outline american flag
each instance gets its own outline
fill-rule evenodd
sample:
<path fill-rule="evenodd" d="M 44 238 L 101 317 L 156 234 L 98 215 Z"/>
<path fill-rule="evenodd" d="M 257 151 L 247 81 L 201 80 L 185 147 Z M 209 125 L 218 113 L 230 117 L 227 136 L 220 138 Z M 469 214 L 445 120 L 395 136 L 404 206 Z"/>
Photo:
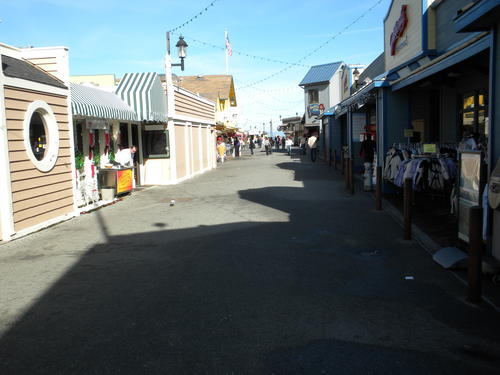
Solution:
<path fill-rule="evenodd" d="M 228 55 L 228 56 L 232 56 L 232 48 L 227 34 L 226 33 L 225 42 L 226 47 Z"/>

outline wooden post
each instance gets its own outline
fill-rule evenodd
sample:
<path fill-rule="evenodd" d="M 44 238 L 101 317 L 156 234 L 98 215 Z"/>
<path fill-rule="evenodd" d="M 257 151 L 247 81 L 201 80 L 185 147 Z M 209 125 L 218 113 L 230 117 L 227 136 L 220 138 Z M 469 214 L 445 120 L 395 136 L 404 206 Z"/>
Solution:
<path fill-rule="evenodd" d="M 382 211 L 382 167 L 377 165 L 376 170 L 376 189 L 375 193 L 376 205 L 376 210 L 380 211 L 381 209 Z"/>
<path fill-rule="evenodd" d="M 345 158 L 344 161 L 344 168 L 345 186 L 346 190 L 349 190 L 350 188 L 349 181 L 349 167 L 348 169 L 349 162 L 349 158 Z"/>
<path fill-rule="evenodd" d="M 482 252 L 483 248 L 482 237 L 482 210 L 480 206 L 475 206 L 470 208 L 469 219 L 469 248 L 468 271 L 468 301 L 472 303 L 478 304 L 481 302 L 482 288 L 481 282 L 482 272 Z"/>
<path fill-rule="evenodd" d="M 349 190 L 351 195 L 354 194 L 354 179 L 353 162 L 353 158 L 352 155 L 349 159 L 349 163 L 348 167 L 349 171 Z"/>
<path fill-rule="evenodd" d="M 337 170 L 337 154 L 336 150 L 337 149 L 333 150 L 333 164 L 334 170 Z"/>
<path fill-rule="evenodd" d="M 341 174 L 344 175 L 345 175 L 345 159 L 346 161 L 345 156 L 343 151 L 342 149 L 340 153 L 341 161 Z"/>
<path fill-rule="evenodd" d="M 404 240 L 411 240 L 411 231 L 412 219 L 411 215 L 412 199 L 412 179 L 407 177 L 404 181 L 404 208 L 403 212 L 404 216 Z"/>

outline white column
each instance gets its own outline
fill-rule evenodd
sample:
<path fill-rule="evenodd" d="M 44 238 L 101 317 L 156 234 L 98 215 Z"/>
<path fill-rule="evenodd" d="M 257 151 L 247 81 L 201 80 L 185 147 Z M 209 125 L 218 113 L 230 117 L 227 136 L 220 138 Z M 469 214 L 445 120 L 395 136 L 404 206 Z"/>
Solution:
<path fill-rule="evenodd" d="M 202 126 L 203 125 L 199 124 L 198 131 L 198 143 L 199 157 L 200 173 L 205 170 L 203 159 L 204 159 L 203 150 L 203 137 Z"/>
<path fill-rule="evenodd" d="M 189 147 L 190 139 L 189 141 L 190 128 L 191 124 L 189 123 L 185 123 L 184 126 L 184 130 L 185 140 L 184 138 L 185 144 L 185 162 L 186 174 L 185 178 L 189 178 L 190 174 L 191 174 L 190 165 L 190 151 Z"/>
<path fill-rule="evenodd" d="M 5 104 L 3 78 L 3 71 L 0 69 L 0 151 L 0 212 L 1 240 L 5 241 L 10 240 L 14 232 L 12 197 L 9 159 L 7 130 L 5 108 Z"/>

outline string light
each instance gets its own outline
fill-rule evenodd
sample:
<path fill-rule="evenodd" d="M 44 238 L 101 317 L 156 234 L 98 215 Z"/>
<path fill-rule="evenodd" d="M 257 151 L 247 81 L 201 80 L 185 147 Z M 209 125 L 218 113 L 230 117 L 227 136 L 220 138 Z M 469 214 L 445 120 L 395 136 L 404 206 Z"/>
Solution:
<path fill-rule="evenodd" d="M 302 62 L 323 48 L 328 44 L 341 35 L 365 16 L 381 3 L 384 0 L 377 0 L 377 2 L 337 33 L 328 39 L 319 46 L 302 57 L 295 62 L 298 64 Z M 288 66 L 264 78 L 238 88 L 240 90 L 248 88 L 259 84 L 273 78 L 278 75 L 290 69 L 293 65 L 288 65 Z"/>
<path fill-rule="evenodd" d="M 261 56 L 254 55 L 236 50 L 232 49 L 232 53 L 242 56 L 252 58 L 258 60 L 281 64 L 297 66 L 305 67 L 309 67 L 311 66 L 294 62 L 289 62 L 281 60 L 269 58 Z M 184 35 L 186 39 L 216 49 L 220 50 L 224 50 L 227 48 L 222 46 L 199 40 L 186 35 Z"/>
<path fill-rule="evenodd" d="M 220 0 L 214 0 L 202 10 L 188 20 L 182 24 L 170 30 L 171 34 L 172 33 L 182 28 L 192 22 L 200 16 L 209 10 L 210 7 L 213 7 L 216 2 Z"/>

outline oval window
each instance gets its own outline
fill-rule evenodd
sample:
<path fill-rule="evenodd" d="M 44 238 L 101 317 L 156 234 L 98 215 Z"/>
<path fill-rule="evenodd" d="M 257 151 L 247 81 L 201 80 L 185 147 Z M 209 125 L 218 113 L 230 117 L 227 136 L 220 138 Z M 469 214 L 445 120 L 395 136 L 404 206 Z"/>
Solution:
<path fill-rule="evenodd" d="M 49 172 L 55 165 L 58 157 L 59 149 L 59 132 L 56 118 L 50 106 L 45 101 L 37 100 L 29 105 L 26 111 L 24 123 L 24 140 L 26 152 L 28 157 L 39 170 L 43 172 Z"/>
<path fill-rule="evenodd" d="M 37 160 L 42 160 L 44 157 L 46 152 L 48 141 L 48 136 L 45 124 L 42 117 L 39 112 L 35 111 L 32 116 L 29 125 L 29 135 L 31 147 L 33 154 Z"/>

